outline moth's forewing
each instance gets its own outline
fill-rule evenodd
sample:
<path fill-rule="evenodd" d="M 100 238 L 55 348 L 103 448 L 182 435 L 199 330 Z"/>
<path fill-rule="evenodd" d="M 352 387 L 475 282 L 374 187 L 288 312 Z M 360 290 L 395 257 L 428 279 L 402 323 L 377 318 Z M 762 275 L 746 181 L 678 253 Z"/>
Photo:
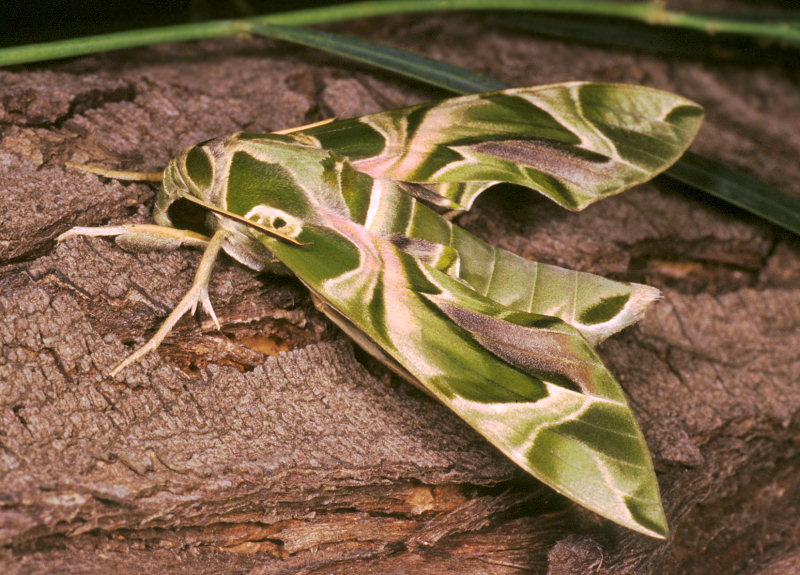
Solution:
<path fill-rule="evenodd" d="M 358 169 L 376 177 L 431 185 L 429 190 L 447 199 L 451 208 L 469 209 L 478 194 L 497 182 L 508 182 L 536 189 L 567 209 L 578 210 L 600 199 L 650 179 L 676 161 L 691 143 L 702 121 L 703 110 L 693 102 L 674 94 L 641 86 L 619 84 L 574 82 L 554 85 L 521 88 L 449 99 L 332 123 L 302 131 L 328 149 L 335 150 L 350 158 Z"/>

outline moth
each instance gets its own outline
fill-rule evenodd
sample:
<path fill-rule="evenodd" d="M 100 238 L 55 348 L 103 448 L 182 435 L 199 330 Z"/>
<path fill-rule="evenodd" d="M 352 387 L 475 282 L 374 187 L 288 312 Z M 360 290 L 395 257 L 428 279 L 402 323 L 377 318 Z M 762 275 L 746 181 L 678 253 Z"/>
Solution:
<path fill-rule="evenodd" d="M 568 210 L 579 210 L 600 199 L 652 178 L 679 158 L 695 136 L 704 115 L 701 107 L 675 94 L 631 85 L 574 82 L 467 96 L 272 134 L 235 133 L 190 147 L 167 165 L 154 210 L 155 225 L 129 224 L 96 228 L 75 228 L 59 236 L 108 235 L 127 249 L 171 249 L 181 245 L 205 249 L 192 286 L 150 341 L 114 368 L 113 376 L 156 348 L 182 315 L 199 304 L 218 323 L 207 293 L 212 267 L 221 250 L 253 270 L 294 274 L 310 291 L 318 308 L 369 353 L 446 405 L 524 470 L 579 504 L 626 527 L 660 539 L 669 532 L 649 451 L 622 390 L 593 347 L 637 319 L 660 293 L 654 288 L 532 262 L 485 242 L 452 222 L 453 215 L 470 208 L 478 194 L 501 181 L 535 189 Z M 206 207 L 207 235 L 173 228 L 168 208 L 181 198 Z"/>

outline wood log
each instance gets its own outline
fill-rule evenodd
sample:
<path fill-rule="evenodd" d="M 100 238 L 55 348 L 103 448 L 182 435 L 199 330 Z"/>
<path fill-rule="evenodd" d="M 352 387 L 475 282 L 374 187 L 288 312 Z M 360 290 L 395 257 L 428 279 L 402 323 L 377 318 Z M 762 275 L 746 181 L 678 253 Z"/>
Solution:
<path fill-rule="evenodd" d="M 483 238 L 532 259 L 659 286 L 666 294 L 641 323 L 604 343 L 599 350 L 626 390 L 652 450 L 673 535 L 664 543 L 631 533 L 578 508 L 518 470 L 457 418 L 370 359 L 316 311 L 303 287 L 294 280 L 253 274 L 226 258 L 217 264 L 210 295 L 223 328 L 220 333 L 206 317 L 184 318 L 160 349 L 112 381 L 107 370 L 150 336 L 190 284 L 199 255 L 188 250 L 141 254 L 124 253 L 105 238 L 85 238 L 56 245 L 53 238 L 72 226 L 148 220 L 154 187 L 113 181 L 64 168 L 65 160 L 136 170 L 157 170 L 183 148 L 214 136 L 241 130 L 265 132 L 333 116 L 359 115 L 447 95 L 316 52 L 260 39 L 230 39 L 146 48 L 0 72 L 0 560 L 11 573 L 91 572 L 250 573 L 567 573 L 630 574 L 721 573 L 784 575 L 798 571 L 800 496 L 800 240 L 751 216 L 664 180 L 606 200 L 577 215 L 564 212 L 532 193 L 504 190 L 488 194 L 459 222 Z M 694 148 L 800 197 L 798 75 L 777 66 L 753 67 L 662 59 L 540 40 L 473 15 L 385 19 L 346 26 L 349 32 L 440 57 L 521 86 L 579 79 L 641 83 L 681 93 L 705 105 L 709 117 Z"/>

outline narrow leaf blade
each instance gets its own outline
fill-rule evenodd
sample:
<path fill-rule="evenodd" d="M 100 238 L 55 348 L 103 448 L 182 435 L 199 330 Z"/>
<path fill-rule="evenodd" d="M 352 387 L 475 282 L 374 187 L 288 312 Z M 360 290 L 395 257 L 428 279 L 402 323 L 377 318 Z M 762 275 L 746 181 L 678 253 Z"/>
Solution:
<path fill-rule="evenodd" d="M 758 179 L 736 171 L 710 158 L 687 152 L 682 159 L 666 172 L 667 176 L 763 218 L 772 223 L 800 235 L 800 199 L 788 195 Z"/>
<path fill-rule="evenodd" d="M 253 26 L 252 33 L 283 40 L 322 50 L 384 69 L 391 70 L 407 77 L 449 90 L 468 92 L 473 85 L 478 84 L 492 86 L 492 90 L 502 89 L 505 84 L 490 77 L 439 61 L 408 51 L 402 50 L 352 37 L 306 28 L 259 23 Z"/>

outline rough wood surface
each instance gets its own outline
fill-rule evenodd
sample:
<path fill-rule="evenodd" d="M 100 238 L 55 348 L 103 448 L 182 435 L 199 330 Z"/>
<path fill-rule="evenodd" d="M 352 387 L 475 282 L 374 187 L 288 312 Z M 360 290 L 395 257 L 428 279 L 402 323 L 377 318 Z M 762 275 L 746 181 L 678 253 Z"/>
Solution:
<path fill-rule="evenodd" d="M 235 39 L 187 45 L 163 46 L 0 72 L 0 559 L 12 573 L 94 572 L 253 573 L 566 573 L 629 574 L 726 573 L 782 575 L 797 572 L 800 532 L 800 241 L 753 218 L 665 182 L 641 187 L 571 215 L 531 193 L 489 194 L 460 222 L 483 237 L 526 257 L 659 286 L 666 295 L 641 323 L 602 345 L 600 351 L 627 391 L 654 455 L 673 536 L 664 543 L 625 531 L 575 507 L 519 472 L 445 409 L 391 376 L 319 316 L 296 281 L 254 275 L 226 259 L 217 265 L 211 297 L 224 328 L 219 334 L 204 317 L 184 319 L 162 348 L 113 382 L 102 374 L 150 335 L 190 284 L 198 253 L 125 254 L 106 239 L 77 239 L 55 246 L 54 237 L 71 226 L 147 220 L 154 190 L 146 185 L 120 183 L 64 169 L 65 160 L 155 171 L 185 146 L 234 130 L 268 131 L 336 115 L 358 115 L 446 95 L 317 53 L 263 40 Z M 666 60 L 537 40 L 473 16 L 423 17 L 347 25 L 347 30 L 477 69 L 519 86 L 577 79 L 637 82 L 675 91 L 703 103 L 709 115 L 695 148 L 800 196 L 800 78 L 796 69 Z"/>

